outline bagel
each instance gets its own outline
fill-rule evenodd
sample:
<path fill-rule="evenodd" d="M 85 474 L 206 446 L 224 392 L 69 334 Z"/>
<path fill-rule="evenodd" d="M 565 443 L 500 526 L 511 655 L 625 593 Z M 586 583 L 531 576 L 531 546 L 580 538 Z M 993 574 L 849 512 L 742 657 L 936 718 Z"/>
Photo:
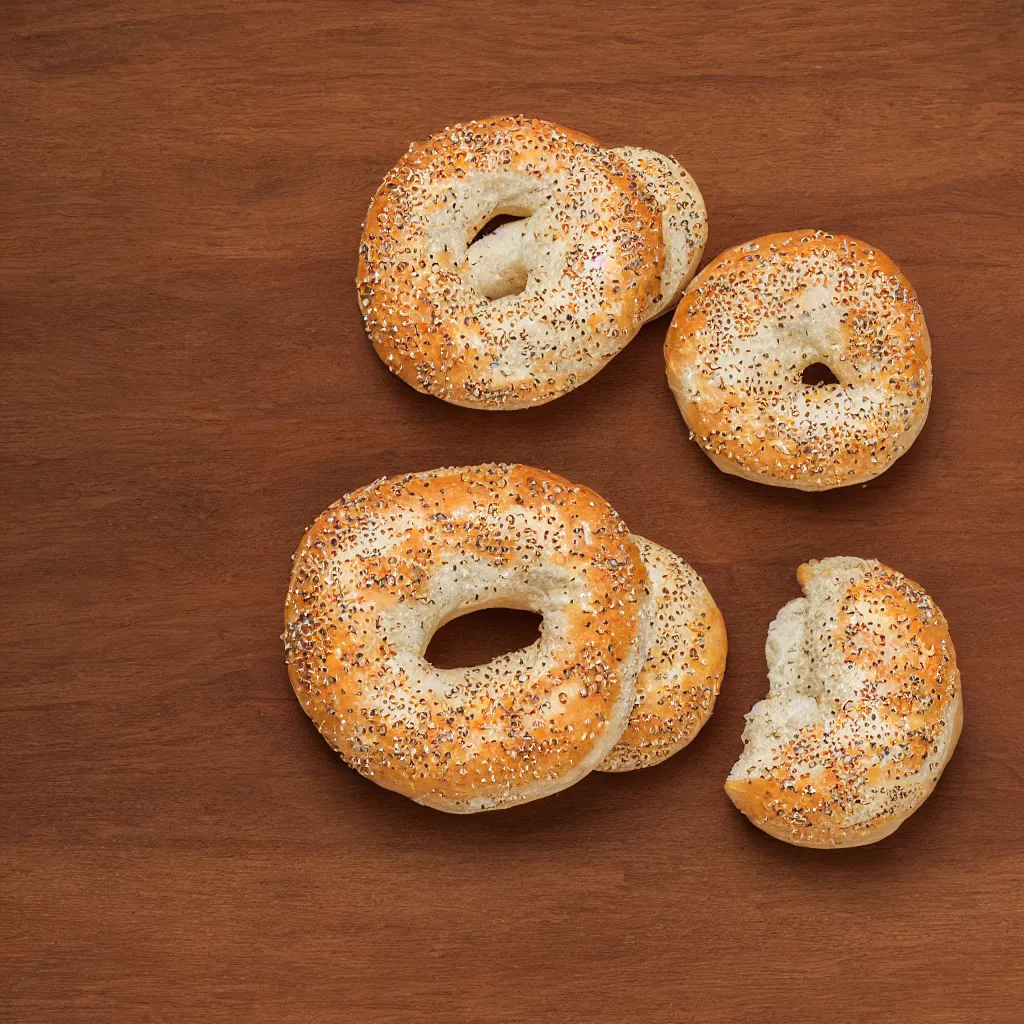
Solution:
<path fill-rule="evenodd" d="M 622 520 L 598 494 L 551 474 L 521 465 L 486 465 L 418 473 L 376 481 L 333 504 L 309 529 L 296 552 L 285 608 L 284 640 L 290 680 L 298 699 L 327 742 L 359 773 L 430 808 L 462 813 L 509 807 L 568 787 L 600 764 L 622 734 L 633 706 L 636 678 L 647 652 L 652 608 L 643 561 Z M 470 610 L 493 606 L 527 608 L 544 616 L 540 639 L 532 645 L 476 667 L 441 670 L 422 659 L 434 630 Z"/>
<path fill-rule="evenodd" d="M 379 187 L 367 214 L 360 247 L 357 286 L 366 329 L 377 353 L 390 369 L 416 389 L 457 405 L 494 410 L 522 408 L 550 401 L 587 381 L 633 338 L 644 321 L 672 301 L 695 267 L 706 235 L 704 204 L 692 180 L 674 161 L 646 151 L 628 150 L 626 158 L 571 129 L 524 117 L 499 117 L 457 125 L 411 147 Z M 522 217 L 473 242 L 477 233 L 496 215 Z"/>
<path fill-rule="evenodd" d="M 598 766 L 598 771 L 619 772 L 657 765 L 689 744 L 710 716 L 721 684 L 727 653 L 727 637 L 722 615 L 699 575 L 678 555 L 635 534 L 632 538 L 644 563 L 655 604 L 655 618 L 648 655 L 636 681 L 636 698 L 625 731 L 606 758 Z"/>
<path fill-rule="evenodd" d="M 770 626 L 766 647 L 770 690 L 746 717 L 743 752 L 724 786 L 733 803 L 758 827 L 789 844 L 821 848 L 850 847 L 876 842 L 892 832 L 929 797 L 958 741 L 963 715 L 959 672 L 946 621 L 930 597 L 917 584 L 879 562 L 850 557 L 834 557 L 801 565 L 797 575 L 806 596 L 787 603 Z"/>
<path fill-rule="evenodd" d="M 930 340 L 917 295 L 897 266 L 880 251 L 848 236 L 807 231 L 770 235 L 730 249 L 708 264 L 688 287 L 673 317 L 665 347 L 668 380 L 689 430 L 720 470 L 763 483 L 806 490 L 821 490 L 864 482 L 883 472 L 910 447 L 924 425 L 930 404 L 932 377 Z M 804 385 L 801 372 L 816 362 L 826 364 L 839 383 Z"/>
<path fill-rule="evenodd" d="M 665 256 L 661 279 L 661 291 L 644 317 L 645 321 L 652 320 L 676 305 L 687 283 L 692 279 L 701 258 L 707 238 L 707 214 L 703 198 L 693 178 L 674 158 L 654 151 L 635 147 L 626 147 L 613 150 L 636 171 L 661 210 L 661 225 Z"/>

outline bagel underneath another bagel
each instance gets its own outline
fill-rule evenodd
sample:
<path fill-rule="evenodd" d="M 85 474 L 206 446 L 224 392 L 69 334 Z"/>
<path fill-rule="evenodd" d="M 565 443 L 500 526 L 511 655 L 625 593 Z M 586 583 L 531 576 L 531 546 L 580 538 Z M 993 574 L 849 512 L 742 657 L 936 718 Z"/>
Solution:
<path fill-rule="evenodd" d="M 693 178 L 674 157 L 638 147 L 622 147 L 613 151 L 638 172 L 644 184 L 659 206 L 661 213 L 661 230 L 665 254 L 660 283 L 660 292 L 644 316 L 644 321 L 650 321 L 676 305 L 685 287 L 696 271 L 707 239 L 707 213 L 703 198 Z"/>
<path fill-rule="evenodd" d="M 727 655 L 727 640 L 724 619 L 699 575 L 678 555 L 633 533 L 632 537 L 646 566 L 652 598 L 654 620 L 647 657 L 636 681 L 636 698 L 625 731 L 607 757 L 597 766 L 600 771 L 620 772 L 657 765 L 689 744 L 710 717 L 721 683 Z"/>
<path fill-rule="evenodd" d="M 848 557 L 834 557 L 801 565 L 797 575 L 806 596 L 787 603 L 770 626 L 766 648 L 770 688 L 767 698 L 757 703 L 747 716 L 743 751 L 724 786 L 731 800 L 755 825 L 777 838 L 796 845 L 826 848 L 865 845 L 889 836 L 932 792 L 957 743 L 962 723 L 962 697 L 954 649 L 943 614 L 920 586 L 880 562 Z"/>

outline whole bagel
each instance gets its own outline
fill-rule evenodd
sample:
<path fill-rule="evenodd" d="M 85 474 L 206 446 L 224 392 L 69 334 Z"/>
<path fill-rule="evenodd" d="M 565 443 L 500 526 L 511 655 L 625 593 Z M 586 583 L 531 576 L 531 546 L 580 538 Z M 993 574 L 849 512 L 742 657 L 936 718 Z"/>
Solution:
<path fill-rule="evenodd" d="M 517 409 L 550 401 L 590 379 L 633 338 L 645 320 L 673 300 L 694 269 L 705 239 L 704 206 L 696 187 L 679 165 L 657 154 L 624 157 L 565 127 L 524 117 L 497 117 L 454 126 L 412 146 L 386 177 L 370 205 L 362 235 L 357 280 L 361 308 L 371 342 L 388 367 L 417 390 L 458 405 L 487 409 Z M 473 242 L 479 230 L 500 214 L 523 218 Z"/>
<path fill-rule="evenodd" d="M 297 550 L 285 608 L 285 646 L 290 679 L 299 701 L 328 743 L 359 773 L 420 803 L 454 813 L 506 807 L 542 797 L 571 785 L 599 764 L 621 735 L 633 704 L 635 679 L 646 656 L 651 608 L 643 562 L 621 519 L 595 492 L 539 470 L 517 465 L 486 465 L 384 478 L 341 499 L 314 522 Z M 541 637 L 533 645 L 471 668 L 439 670 L 422 657 L 437 627 L 468 611 L 489 606 L 530 608 L 544 616 Z"/>
<path fill-rule="evenodd" d="M 807 231 L 767 236 L 729 250 L 707 265 L 689 286 L 674 314 L 665 345 L 668 380 L 692 435 L 722 471 L 763 483 L 808 490 L 820 490 L 863 482 L 883 472 L 910 447 L 922 428 L 929 410 L 932 382 L 930 339 L 916 293 L 894 263 L 880 251 L 847 236 Z M 802 371 L 816 363 L 825 364 L 839 382 L 807 385 Z"/>
<path fill-rule="evenodd" d="M 797 575 L 806 596 L 787 603 L 770 626 L 766 648 L 770 688 L 767 698 L 756 704 L 747 716 L 743 753 L 732 769 L 725 788 L 732 801 L 755 825 L 777 838 L 796 845 L 824 848 L 856 846 L 876 842 L 892 832 L 929 797 L 952 753 L 960 733 L 963 714 L 959 672 L 946 621 L 930 597 L 918 585 L 882 563 L 849 557 L 834 557 L 801 565 Z"/>

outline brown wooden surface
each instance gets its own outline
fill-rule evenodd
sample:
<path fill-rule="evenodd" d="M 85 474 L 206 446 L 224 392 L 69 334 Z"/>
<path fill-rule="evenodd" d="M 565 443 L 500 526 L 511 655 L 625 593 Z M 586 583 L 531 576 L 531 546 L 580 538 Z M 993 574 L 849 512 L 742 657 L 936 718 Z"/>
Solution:
<path fill-rule="evenodd" d="M 3 4 L 2 207 L 4 680 L 0 708 L 0 1019 L 16 1021 L 198 1020 L 402 1024 L 413 1022 L 1020 1021 L 1022 945 L 1021 414 L 1022 347 L 1020 3 L 760 3 L 716 11 L 678 4 L 465 4 L 262 2 L 32 2 Z M 662 318 L 587 386 L 537 411 L 501 414 L 461 410 L 417 394 L 386 371 L 365 339 L 353 286 L 360 223 L 372 191 L 409 142 L 458 119 L 517 111 L 561 121 L 610 144 L 638 144 L 677 154 L 702 186 L 711 217 L 708 256 L 765 232 L 819 226 L 867 238 L 895 258 L 919 290 L 934 342 L 936 386 L 930 421 L 908 457 L 869 487 L 809 496 L 727 479 L 689 442 L 662 375 Z M 639 532 L 683 553 L 703 575 L 727 618 L 732 651 L 713 721 L 690 749 L 657 769 L 618 776 L 592 775 L 564 794 L 509 812 L 450 818 L 382 791 L 346 768 L 319 738 L 288 688 L 279 633 L 291 551 L 310 520 L 343 492 L 383 474 L 489 460 L 532 462 L 597 488 Z M 923 584 L 947 614 L 962 666 L 967 716 L 961 744 L 933 798 L 896 835 L 873 848 L 829 854 L 790 848 L 754 830 L 730 806 L 720 786 L 739 749 L 743 713 L 766 690 L 763 638 L 803 558 L 846 553 L 880 557 Z M 457 661 L 531 635 L 531 617 L 488 615 L 494 636 L 447 630 L 437 657 Z"/>

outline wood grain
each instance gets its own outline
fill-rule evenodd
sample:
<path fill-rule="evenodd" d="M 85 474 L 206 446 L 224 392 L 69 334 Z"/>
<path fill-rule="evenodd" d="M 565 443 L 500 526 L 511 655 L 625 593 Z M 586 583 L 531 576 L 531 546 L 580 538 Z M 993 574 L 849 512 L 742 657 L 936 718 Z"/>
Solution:
<path fill-rule="evenodd" d="M 0 1017 L 8 1021 L 539 1022 L 1018 1021 L 1024 996 L 1021 609 L 1022 150 L 1021 7 L 1016 1 L 826 4 L 543 3 L 33 2 L 3 4 L 2 136 L 3 570 L 0 820 Z M 811 496 L 727 479 L 689 441 L 663 378 L 660 319 L 586 387 L 536 411 L 499 414 L 461 410 L 419 395 L 386 372 L 364 337 L 353 288 L 359 225 L 374 188 L 408 143 L 458 119 L 520 111 L 564 122 L 612 145 L 638 144 L 677 154 L 702 187 L 710 212 L 709 255 L 765 232 L 819 226 L 869 239 L 897 260 L 921 294 L 935 346 L 936 391 L 930 420 L 911 453 L 871 486 Z M 619 776 L 592 775 L 562 795 L 512 811 L 459 819 L 419 808 L 364 781 L 330 754 L 289 692 L 279 635 L 290 553 L 308 522 L 343 492 L 383 474 L 489 460 L 532 462 L 597 488 L 637 531 L 684 554 L 703 575 L 729 623 L 731 659 L 717 712 L 694 746 L 657 769 Z M 961 744 L 932 800 L 880 846 L 828 855 L 785 847 L 747 825 L 720 789 L 739 748 L 743 713 L 766 690 L 763 637 L 803 558 L 843 553 L 880 557 L 925 585 L 948 616 L 962 667 L 967 718 Z M 533 624 L 493 618 L 511 641 Z M 476 653 L 449 634 L 443 658 Z"/>

